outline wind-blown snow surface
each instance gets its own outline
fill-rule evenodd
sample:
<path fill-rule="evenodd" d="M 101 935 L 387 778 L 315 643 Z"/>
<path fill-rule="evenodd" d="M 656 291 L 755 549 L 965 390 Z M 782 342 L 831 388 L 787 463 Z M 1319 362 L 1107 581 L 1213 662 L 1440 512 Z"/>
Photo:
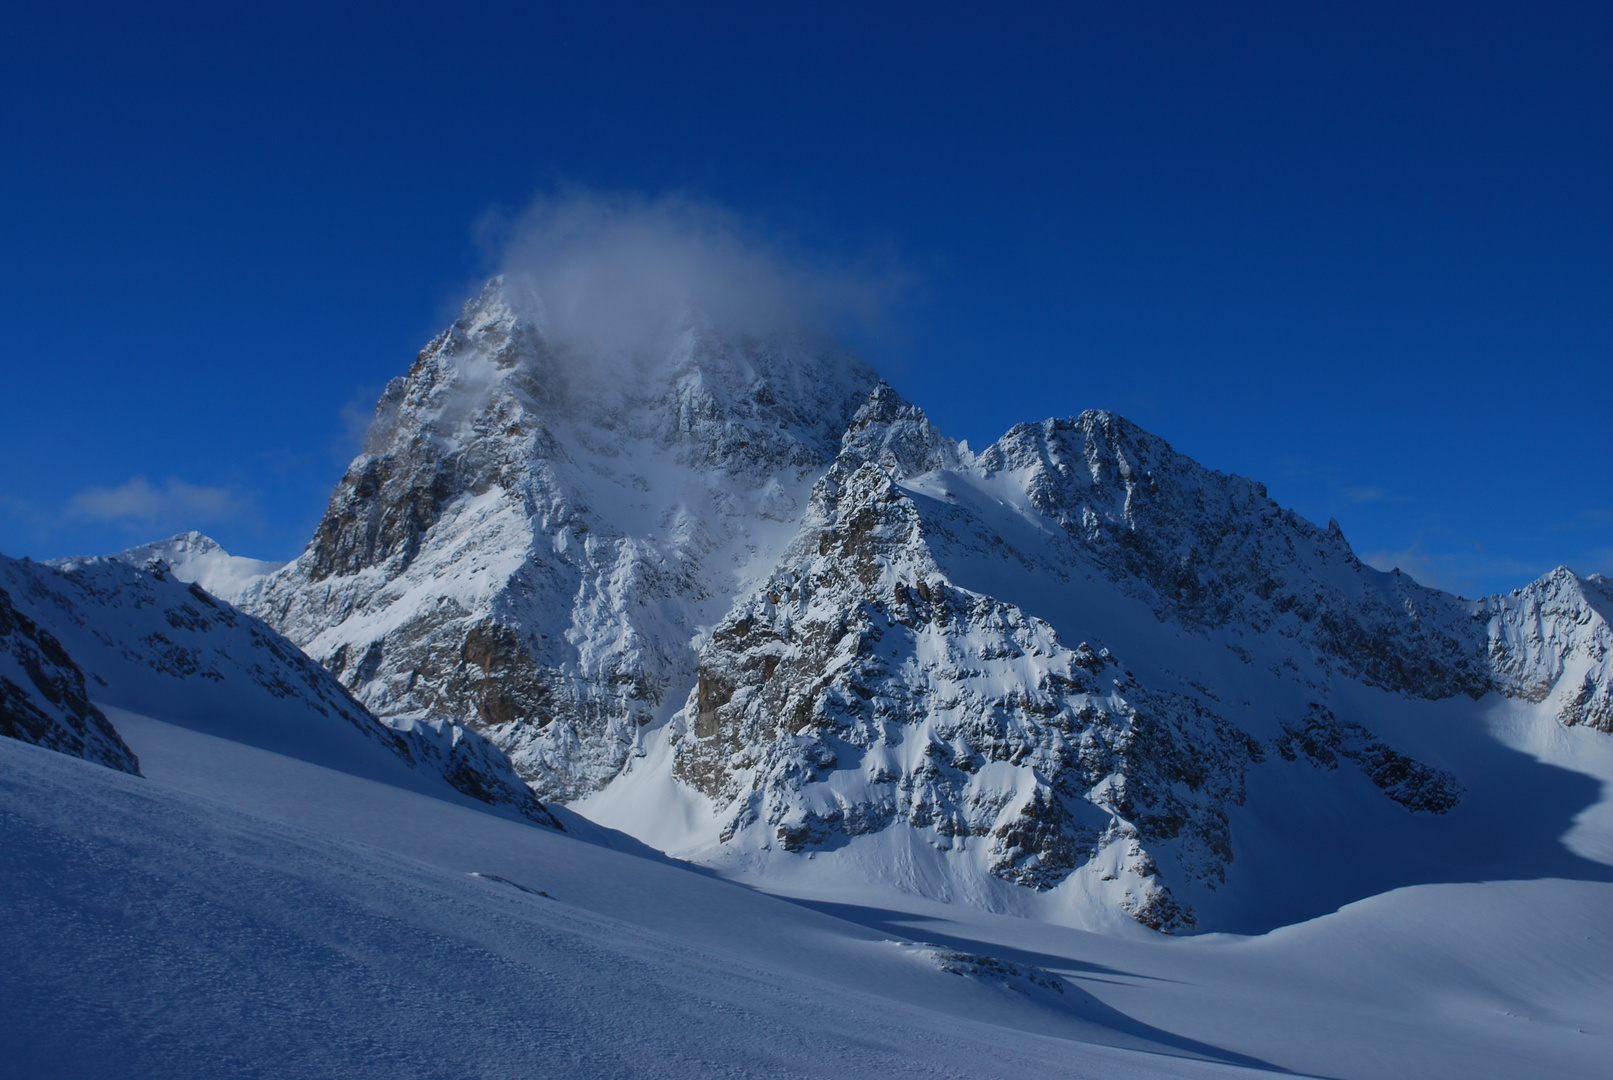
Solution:
<path fill-rule="evenodd" d="M 908 898 L 897 906 L 854 894 L 791 903 L 672 863 L 574 819 L 564 834 L 349 769 L 343 770 L 107 707 L 147 773 L 140 778 L 0 738 L 0 1055 L 16 1077 L 326 1075 L 396 1077 L 951 1076 L 1215 1077 L 1286 1071 L 1334 1077 L 1600 1077 L 1613 1050 L 1613 884 L 1548 880 L 1404 888 L 1262 937 L 1163 938 L 1142 929 L 1099 935 Z"/>

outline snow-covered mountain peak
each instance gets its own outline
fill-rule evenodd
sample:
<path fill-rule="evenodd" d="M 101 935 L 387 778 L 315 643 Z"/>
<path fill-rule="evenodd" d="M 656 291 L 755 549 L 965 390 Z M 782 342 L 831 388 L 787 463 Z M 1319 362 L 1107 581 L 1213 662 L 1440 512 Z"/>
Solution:
<path fill-rule="evenodd" d="M 746 334 L 695 319 L 662 340 L 659 350 L 631 355 L 580 352 L 576 340 L 545 337 L 542 307 L 495 279 L 383 394 L 366 447 L 345 474 L 305 555 L 244 601 L 334 670 L 372 708 L 388 716 L 473 718 L 508 750 L 525 776 L 546 793 L 582 794 L 613 776 L 635 744 L 639 727 L 666 713 L 665 694 L 694 673 L 693 641 L 723 613 L 731 597 L 767 571 L 793 532 L 814 482 L 835 456 L 847 426 L 878 380 L 871 369 L 840 347 L 793 333 Z"/>
<path fill-rule="evenodd" d="M 1505 693 L 1534 702 L 1545 702 L 1559 721 L 1568 726 L 1583 725 L 1613 734 L 1613 587 L 1603 575 L 1582 577 L 1561 566 L 1519 591 L 1472 603 L 1473 620 L 1484 625 L 1497 684 Z"/>
<path fill-rule="evenodd" d="M 285 566 L 285 561 L 261 560 L 232 555 L 210 537 L 193 530 L 162 540 L 126 549 L 113 557 L 133 566 L 140 567 L 159 559 L 180 582 L 197 584 L 219 598 L 234 603 L 260 579 Z M 75 559 L 51 560 L 48 564 L 59 568 L 73 565 Z"/>
<path fill-rule="evenodd" d="M 481 431 L 500 391 L 547 425 L 578 425 L 670 442 L 703 440 L 702 425 L 717 423 L 750 428 L 758 435 L 781 429 L 791 437 L 831 451 L 841 436 L 847 389 L 863 390 L 877 379 L 869 367 L 830 340 L 798 329 L 758 333 L 725 328 L 696 309 L 684 309 L 663 333 L 628 350 L 600 348 L 548 331 L 543 299 L 497 277 L 466 305 L 459 319 L 426 347 L 406 379 L 394 380 L 395 391 L 384 394 L 369 452 L 390 449 L 399 432 L 411 436 L 420 424 L 396 426 L 398 408 L 412 414 L 438 437 L 469 436 Z"/>
<path fill-rule="evenodd" d="M 841 441 L 840 456 L 842 467 L 852 461 L 874 462 L 899 477 L 958 467 L 969 459 L 967 452 L 933 425 L 923 411 L 903 398 L 884 381 L 880 381 L 852 419 Z"/>
<path fill-rule="evenodd" d="M 1605 586 L 1559 573 L 1512 597 L 1468 602 L 1361 564 L 1335 524 L 1323 529 L 1275 503 L 1259 482 L 1203 467 L 1121 416 L 1099 410 L 1017 426 L 977 455 L 953 441 L 852 355 L 798 334 L 736 332 L 686 310 L 667 333 L 594 352 L 554 329 L 555 311 L 495 280 L 383 395 L 364 453 L 353 461 L 304 557 L 251 588 L 242 602 L 318 659 L 369 708 L 393 724 L 459 722 L 493 740 L 540 796 L 661 807 L 624 792 L 657 783 L 708 808 L 710 820 L 666 841 L 701 858 L 750 866 L 845 849 L 860 875 L 900 848 L 898 886 L 1010 910 L 1039 904 L 1077 922 L 1120 911 L 1161 929 L 1229 923 L 1237 908 L 1236 822 L 1253 779 L 1276 772 L 1297 785 L 1349 764 L 1337 794 L 1352 814 L 1444 815 L 1461 805 L 1470 782 L 1402 714 L 1428 704 L 1473 702 L 1490 693 L 1545 702 L 1562 724 L 1609 727 Z"/>
<path fill-rule="evenodd" d="M 1124 419 L 1102 411 L 1018 426 L 977 457 L 960 451 L 892 390 L 880 386 L 858 413 L 774 574 L 737 600 L 702 649 L 699 677 L 671 730 L 673 775 L 711 798 L 724 825 L 708 859 L 739 868 L 776 864 L 775 849 L 829 858 L 852 876 L 886 879 L 895 844 L 898 887 L 992 905 L 1018 903 L 994 891 L 990 880 L 1095 899 L 1160 929 L 1190 927 L 1206 910 L 1223 919 L 1247 777 L 1273 760 L 1329 770 L 1345 760 L 1369 781 L 1361 811 L 1373 815 L 1380 799 L 1414 814 L 1445 815 L 1464 799 L 1460 775 L 1406 754 L 1381 717 L 1399 707 L 1345 705 L 1365 688 L 1403 700 L 1478 699 L 1491 690 L 1550 702 L 1561 723 L 1602 726 L 1607 708 L 1606 636 L 1583 581 L 1564 571 L 1486 609 L 1361 564 L 1335 525 L 1324 530 L 1275 504 L 1259 483 L 1204 468 Z M 892 829 L 908 839 L 866 839 Z"/>

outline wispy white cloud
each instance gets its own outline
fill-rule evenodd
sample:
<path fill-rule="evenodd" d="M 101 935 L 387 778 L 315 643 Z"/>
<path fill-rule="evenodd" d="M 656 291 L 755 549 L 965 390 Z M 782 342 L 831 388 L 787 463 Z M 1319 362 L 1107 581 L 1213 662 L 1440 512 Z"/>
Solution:
<path fill-rule="evenodd" d="M 356 456 L 364 447 L 366 435 L 375 418 L 377 400 L 381 394 L 381 387 L 357 387 L 352 396 L 339 410 L 341 433 L 331 441 L 332 457 L 344 465 Z"/>
<path fill-rule="evenodd" d="M 572 190 L 538 198 L 521 216 L 484 222 L 485 237 L 500 251 L 499 266 L 506 279 L 535 303 L 546 339 L 593 353 L 631 354 L 658 347 L 695 312 L 722 330 L 760 335 L 785 330 L 833 330 L 848 320 L 874 328 L 906 282 L 899 269 L 834 266 L 787 249 L 741 217 L 715 204 L 676 194 L 652 199 Z"/>
<path fill-rule="evenodd" d="M 143 476 L 135 476 L 117 487 L 89 487 L 78 492 L 69 501 L 65 514 L 71 520 L 136 525 L 149 527 L 194 526 L 231 521 L 251 512 L 251 501 L 228 488 L 196 485 L 171 476 L 160 486 L 154 485 Z"/>
<path fill-rule="evenodd" d="M 1429 550 L 1425 545 L 1424 537 L 1420 534 L 1410 546 L 1399 550 L 1380 549 L 1361 553 L 1360 558 L 1369 565 L 1384 571 L 1399 569 L 1421 584 L 1464 596 L 1473 597 L 1489 594 L 1501 588 L 1503 582 L 1512 582 L 1506 588 L 1520 588 L 1552 568 L 1512 558 L 1492 555 L 1476 542 L 1470 550 Z"/>

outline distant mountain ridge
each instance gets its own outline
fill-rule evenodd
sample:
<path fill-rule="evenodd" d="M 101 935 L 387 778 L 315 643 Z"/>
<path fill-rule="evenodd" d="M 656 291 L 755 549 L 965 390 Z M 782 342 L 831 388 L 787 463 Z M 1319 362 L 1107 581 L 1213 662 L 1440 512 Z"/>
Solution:
<path fill-rule="evenodd" d="M 193 529 L 164 540 L 141 545 L 119 552 L 116 556 L 120 561 L 141 567 L 155 560 L 161 560 L 177 580 L 197 584 L 215 596 L 234 604 L 253 583 L 286 565 L 284 561 L 260 560 L 230 555 L 218 542 Z M 66 564 L 72 560 L 52 560 L 51 565 Z"/>

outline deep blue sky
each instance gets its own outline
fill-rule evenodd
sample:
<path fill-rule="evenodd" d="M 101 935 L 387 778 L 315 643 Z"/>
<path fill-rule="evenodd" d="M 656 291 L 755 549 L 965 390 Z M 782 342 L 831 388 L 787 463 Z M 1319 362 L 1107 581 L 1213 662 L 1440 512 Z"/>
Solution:
<path fill-rule="evenodd" d="M 561 184 L 652 196 L 673 190 L 726 206 L 809 258 L 901 268 L 910 285 L 887 330 L 854 343 L 949 432 L 983 446 L 1015 422 L 1100 407 L 1121 411 L 1207 465 L 1263 479 L 1277 499 L 1320 523 L 1336 516 L 1360 553 L 1465 593 L 1516 587 L 1557 563 L 1613 574 L 1613 8 L 1594 4 L 1064 4 L 1033 14 L 928 5 L 705 6 L 693 13 L 648 6 L 459 4 L 429 12 L 201 4 L 154 14 L 132 6 L 18 5 L 0 26 L 0 319 L 1 551 L 38 557 L 111 550 L 184 527 L 201 527 L 238 554 L 292 558 L 307 540 L 381 385 L 408 364 L 488 265 L 475 223 Z"/>

